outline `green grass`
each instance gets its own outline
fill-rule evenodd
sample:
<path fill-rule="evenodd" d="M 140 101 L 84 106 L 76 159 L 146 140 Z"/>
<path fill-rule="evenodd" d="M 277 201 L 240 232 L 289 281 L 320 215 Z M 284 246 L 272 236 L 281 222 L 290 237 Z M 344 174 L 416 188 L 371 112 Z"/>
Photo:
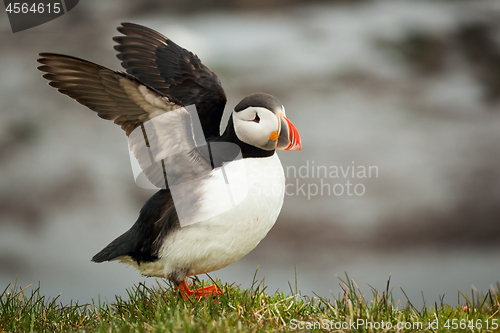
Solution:
<path fill-rule="evenodd" d="M 215 282 L 225 291 L 218 299 L 184 300 L 169 286 L 139 284 L 128 290 L 129 300 L 117 296 L 113 303 L 94 302 L 90 304 L 76 304 L 62 305 L 56 298 L 48 299 L 41 295 L 39 286 L 27 295 L 26 289 L 8 285 L 0 296 L 0 332 L 184 332 L 295 331 L 328 331 L 340 332 L 345 331 L 368 332 L 388 331 L 411 332 L 427 331 L 440 332 L 471 332 L 471 325 L 476 333 L 480 323 L 482 332 L 498 332 L 500 323 L 500 296 L 498 292 L 500 284 L 482 296 L 473 292 L 470 296 L 460 293 L 462 305 L 454 306 L 443 304 L 425 305 L 419 310 L 407 299 L 404 306 L 393 301 L 389 278 L 386 290 L 379 291 L 372 288 L 372 295 L 364 295 L 355 283 L 347 277 L 339 282 L 343 290 L 339 295 L 330 299 L 315 296 L 311 297 L 301 295 L 294 287 L 288 295 L 282 292 L 267 294 L 262 284 L 255 283 L 249 290 L 233 285 L 221 285 L 219 280 Z M 207 284 L 197 279 L 193 282 L 196 287 Z M 439 325 L 436 329 L 427 330 L 430 322 Z M 398 330 L 398 324 L 407 326 Z M 393 327 L 388 330 L 388 322 Z"/>

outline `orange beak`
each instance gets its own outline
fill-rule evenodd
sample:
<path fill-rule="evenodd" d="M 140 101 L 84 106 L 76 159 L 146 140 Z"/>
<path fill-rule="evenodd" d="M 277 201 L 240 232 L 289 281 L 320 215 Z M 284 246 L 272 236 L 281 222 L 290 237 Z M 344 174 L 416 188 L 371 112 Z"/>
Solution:
<path fill-rule="evenodd" d="M 299 134 L 297 130 L 293 124 L 285 117 L 283 113 L 280 112 L 278 113 L 279 127 L 278 131 L 279 135 L 277 144 L 277 148 L 281 150 L 301 150 L 301 142 Z"/>

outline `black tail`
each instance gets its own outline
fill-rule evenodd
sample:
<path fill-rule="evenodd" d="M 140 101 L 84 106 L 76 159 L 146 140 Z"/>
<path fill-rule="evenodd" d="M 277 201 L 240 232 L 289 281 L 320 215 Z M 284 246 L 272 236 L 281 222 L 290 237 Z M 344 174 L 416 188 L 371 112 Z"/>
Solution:
<path fill-rule="evenodd" d="M 92 258 L 93 262 L 99 263 L 116 259 L 123 256 L 129 256 L 139 264 L 142 262 L 150 262 L 158 259 L 157 250 L 152 253 L 153 241 L 147 237 L 152 234 L 147 232 L 146 233 L 138 231 L 141 225 L 136 223 L 132 228 L 114 240 Z"/>
<path fill-rule="evenodd" d="M 135 246 L 135 242 L 130 239 L 129 232 L 127 232 L 117 238 L 108 245 L 98 253 L 92 257 L 92 261 L 98 263 L 106 261 L 110 261 L 122 256 L 128 255 L 133 250 Z"/>

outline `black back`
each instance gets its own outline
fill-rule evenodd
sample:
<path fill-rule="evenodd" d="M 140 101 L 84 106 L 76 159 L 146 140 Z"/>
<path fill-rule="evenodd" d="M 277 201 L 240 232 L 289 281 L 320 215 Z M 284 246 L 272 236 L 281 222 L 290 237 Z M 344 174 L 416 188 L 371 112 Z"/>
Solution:
<path fill-rule="evenodd" d="M 122 256 L 129 256 L 139 264 L 142 262 L 149 262 L 157 260 L 160 249 L 167 234 L 176 229 L 180 228 L 180 225 L 171 194 L 169 189 L 164 189 L 155 193 L 145 204 L 142 208 L 138 218 L 134 225 L 126 232 L 117 238 L 92 258 L 92 261 L 98 263 L 115 259 Z"/>

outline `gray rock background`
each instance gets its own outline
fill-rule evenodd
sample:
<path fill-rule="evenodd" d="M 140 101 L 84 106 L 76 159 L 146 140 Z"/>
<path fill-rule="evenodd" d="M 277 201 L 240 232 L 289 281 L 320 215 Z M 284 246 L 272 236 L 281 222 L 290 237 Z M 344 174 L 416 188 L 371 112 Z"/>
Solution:
<path fill-rule="evenodd" d="M 125 134 L 115 125 L 98 118 L 94 113 L 49 87 L 36 68 L 37 53 L 46 51 L 74 55 L 114 69 L 120 69 L 111 38 L 119 33 L 114 28 L 127 21 L 148 25 L 198 55 L 220 78 L 229 98 L 223 128 L 230 110 L 243 97 L 257 90 L 277 95 L 302 136 L 303 152 L 279 152 L 288 178 L 288 194 L 277 224 L 255 250 L 238 262 L 211 275 L 248 287 L 258 266 L 257 279 L 264 278 L 269 291 L 285 290 L 296 283 L 303 294 L 327 296 L 340 293 L 338 276 L 348 273 L 365 292 L 370 293 L 368 285 L 384 289 L 390 274 L 396 297 L 406 302 L 398 286 L 403 288 L 413 304 L 434 303 L 444 294 L 447 302 L 456 303 L 458 289 L 468 293 L 473 286 L 484 293 L 500 279 L 500 5 L 495 1 L 393 1 L 319 2 L 283 1 L 271 6 L 262 1 L 187 1 L 105 1 L 81 1 L 70 13 L 38 27 L 12 34 L 5 12 L 0 13 L 0 242 L 0 284 L 4 289 L 9 283 L 41 285 L 42 293 L 84 303 L 99 298 L 112 300 L 138 281 L 155 282 L 118 263 L 92 264 L 89 258 L 132 225 L 143 203 L 153 193 L 139 188 L 133 182 Z M 378 177 L 333 177 L 332 169 L 370 167 L 378 169 Z M 363 195 L 347 195 L 347 181 L 363 190 Z M 342 195 L 326 193 L 328 186 L 346 189 Z M 318 169 L 329 172 L 318 177 Z"/>

